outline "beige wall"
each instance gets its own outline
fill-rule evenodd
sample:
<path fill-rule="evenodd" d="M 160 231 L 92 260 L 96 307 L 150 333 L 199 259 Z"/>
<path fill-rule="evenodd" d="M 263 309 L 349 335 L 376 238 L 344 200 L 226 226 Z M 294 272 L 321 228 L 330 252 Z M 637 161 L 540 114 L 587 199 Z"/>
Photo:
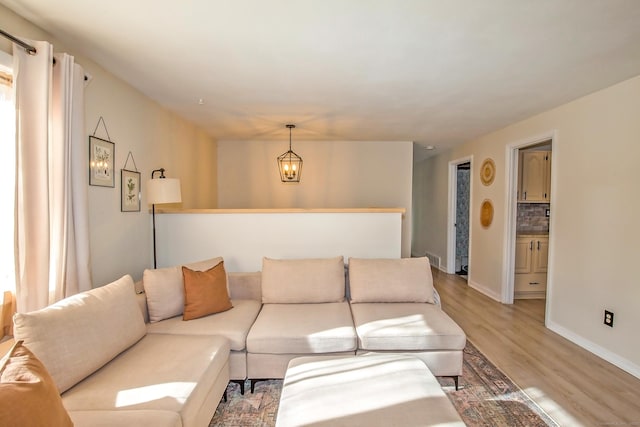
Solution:
<path fill-rule="evenodd" d="M 403 221 L 402 257 L 410 256 L 411 215 L 412 142 L 300 141 L 293 139 L 293 150 L 302 157 L 304 162 L 301 182 L 297 184 L 288 184 L 280 182 L 276 161 L 276 157 L 288 149 L 288 141 L 218 141 L 218 208 L 337 208 L 398 207 L 405 208 L 407 212 Z"/>
<path fill-rule="evenodd" d="M 436 175 L 416 190 L 415 209 L 425 210 L 430 216 L 415 218 L 417 231 L 414 237 L 414 247 L 443 251 L 439 254 L 446 259 L 446 235 L 432 230 L 446 228 L 446 217 L 440 210 L 428 208 L 433 205 L 447 206 L 447 195 L 433 186 L 442 187 L 446 182 L 446 164 L 451 160 L 470 155 L 474 156 L 474 178 L 483 159 L 490 157 L 495 160 L 497 173 L 493 186 L 484 187 L 477 178 L 472 187 L 472 220 L 470 278 L 478 287 L 495 296 L 501 293 L 504 266 L 503 251 L 505 242 L 506 146 L 557 130 L 553 148 L 552 193 L 549 285 L 547 324 L 550 328 L 632 373 L 640 377 L 640 342 L 637 338 L 637 326 L 640 322 L 640 288 L 635 270 L 638 254 L 637 243 L 640 238 L 640 198 L 638 166 L 640 155 L 640 80 L 639 76 L 469 142 L 433 159 L 429 159 L 416 166 L 415 177 Z M 492 198 L 496 209 L 493 225 L 486 230 L 479 226 L 479 206 L 484 198 Z M 612 329 L 602 324 L 604 308 L 615 311 L 615 325 Z"/>
<path fill-rule="evenodd" d="M 216 142 L 197 127 L 165 109 L 93 62 L 77 55 L 76 60 L 93 78 L 85 90 L 85 105 L 86 111 L 85 130 L 88 135 L 93 133 L 100 116 L 104 117 L 111 139 L 116 143 L 116 188 L 89 186 L 90 240 L 94 286 L 99 286 L 128 273 L 136 279 L 141 278 L 143 269 L 152 266 L 152 246 L 151 223 L 145 192 L 146 182 L 154 168 L 165 167 L 167 176 L 181 179 L 184 208 L 216 208 L 216 169 L 217 157 Z M 142 203 L 141 212 L 120 213 L 120 170 L 123 166 L 130 150 L 133 154 L 138 170 L 142 175 Z M 74 54 L 48 34 L 0 5 L 0 28 L 18 37 L 50 41 L 54 46 L 54 50 Z M 11 43 L 0 37 L 0 50 L 11 52 Z M 95 136 L 106 138 L 104 130 L 100 127 Z M 127 168 L 133 168 L 131 161 Z"/>

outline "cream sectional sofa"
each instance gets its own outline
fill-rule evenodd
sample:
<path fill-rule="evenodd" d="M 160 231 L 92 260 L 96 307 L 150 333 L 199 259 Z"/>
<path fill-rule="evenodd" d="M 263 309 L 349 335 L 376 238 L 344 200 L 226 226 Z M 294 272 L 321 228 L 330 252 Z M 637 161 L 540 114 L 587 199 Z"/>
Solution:
<path fill-rule="evenodd" d="M 56 383 L 64 404 L 76 426 L 152 425 L 157 426 L 207 426 L 230 381 L 239 382 L 243 393 L 246 378 L 251 380 L 252 391 L 256 381 L 269 378 L 284 378 L 289 361 L 299 356 L 322 355 L 344 356 L 372 352 L 409 353 L 422 359 L 434 375 L 455 377 L 462 374 L 462 353 L 466 340 L 464 332 L 439 308 L 428 259 L 377 260 L 351 259 L 347 270 L 342 257 L 301 260 L 264 259 L 262 273 L 227 273 L 228 292 L 233 306 L 231 310 L 183 322 L 184 290 L 180 266 L 145 271 L 142 282 L 134 284 L 129 276 L 99 288 L 73 296 L 37 312 L 16 315 L 14 333 L 44 364 Z M 188 265 L 191 269 L 204 271 L 219 263 L 221 257 Z"/>

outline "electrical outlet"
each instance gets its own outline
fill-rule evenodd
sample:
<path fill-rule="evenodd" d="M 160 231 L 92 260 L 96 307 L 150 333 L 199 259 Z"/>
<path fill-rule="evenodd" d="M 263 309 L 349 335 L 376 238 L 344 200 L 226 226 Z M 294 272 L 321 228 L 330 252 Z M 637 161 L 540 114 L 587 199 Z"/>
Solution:
<path fill-rule="evenodd" d="M 546 209 L 545 211 L 545 215 L 546 217 L 550 217 L 550 209 Z"/>
<path fill-rule="evenodd" d="M 613 327 L 614 321 L 614 313 L 610 311 L 606 310 L 604 312 L 604 324 L 608 326 Z"/>

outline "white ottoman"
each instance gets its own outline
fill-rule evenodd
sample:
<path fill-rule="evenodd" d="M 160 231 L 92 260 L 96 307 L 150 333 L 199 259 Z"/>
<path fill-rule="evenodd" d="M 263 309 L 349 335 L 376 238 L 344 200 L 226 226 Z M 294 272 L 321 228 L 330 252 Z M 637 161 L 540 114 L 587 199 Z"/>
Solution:
<path fill-rule="evenodd" d="M 450 427 L 465 425 L 433 375 L 421 360 L 412 356 L 389 354 L 370 354 L 359 356 L 320 356 L 302 357 L 291 360 L 286 373 L 275 426 L 283 427 L 311 425 L 316 426 L 420 426 L 443 425 Z"/>

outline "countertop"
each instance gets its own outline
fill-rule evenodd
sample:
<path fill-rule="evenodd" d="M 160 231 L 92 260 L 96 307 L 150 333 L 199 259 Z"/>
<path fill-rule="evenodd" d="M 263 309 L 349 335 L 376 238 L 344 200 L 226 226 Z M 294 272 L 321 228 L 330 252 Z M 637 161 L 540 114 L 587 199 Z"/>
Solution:
<path fill-rule="evenodd" d="M 548 236 L 549 232 L 547 231 L 518 231 L 516 234 L 517 237 L 540 236 Z"/>

